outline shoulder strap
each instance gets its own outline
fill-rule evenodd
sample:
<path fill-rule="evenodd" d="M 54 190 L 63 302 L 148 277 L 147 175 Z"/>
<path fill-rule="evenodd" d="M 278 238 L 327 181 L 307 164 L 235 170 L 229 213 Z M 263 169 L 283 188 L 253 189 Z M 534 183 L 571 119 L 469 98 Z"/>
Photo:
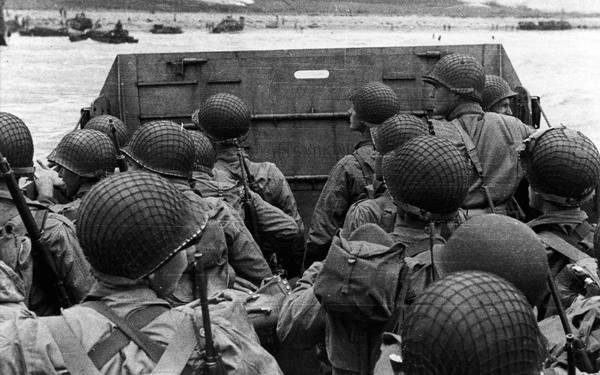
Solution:
<path fill-rule="evenodd" d="M 192 315 L 185 314 L 178 328 L 166 349 L 164 353 L 155 367 L 151 375 L 178 374 L 185 374 L 187 369 L 186 365 L 193 352 L 197 345 L 197 341 L 195 333 L 196 329 Z M 199 348 L 197 349 L 201 352 L 204 348 Z"/>
<path fill-rule="evenodd" d="M 124 320 L 115 314 L 107 305 L 100 301 L 86 301 L 82 305 L 93 309 L 108 319 L 117 326 L 119 330 L 120 330 L 140 347 L 155 363 L 158 362 L 164 350 L 160 345 L 154 342 L 145 334 L 133 327 Z"/>
<path fill-rule="evenodd" d="M 465 129 L 466 125 L 463 119 L 459 117 L 458 119 L 461 125 L 459 126 L 455 122 L 451 122 L 456 128 L 459 132 L 462 140 L 465 145 L 468 157 L 472 164 L 476 170 L 479 177 L 483 180 L 483 170 L 482 165 L 477 153 L 477 150 L 472 139 Z"/>
<path fill-rule="evenodd" d="M 589 255 L 570 244 L 559 236 L 549 231 L 544 231 L 538 234 L 544 244 L 568 258 L 571 262 L 576 262 L 582 259 L 589 258 L 591 257 Z"/>
<path fill-rule="evenodd" d="M 353 156 L 357 161 L 361 170 L 366 185 L 372 184 L 373 180 L 374 173 L 372 167 L 367 163 L 365 159 L 361 153 L 360 148 L 359 148 L 352 153 Z"/>
<path fill-rule="evenodd" d="M 102 375 L 97 368 L 85 352 L 80 341 L 74 334 L 62 315 L 59 316 L 47 317 L 42 318 L 43 323 L 47 326 L 62 355 L 65 366 L 71 375 Z"/>
<path fill-rule="evenodd" d="M 121 350 L 132 341 L 120 328 L 112 331 L 110 335 L 93 346 L 88 353 L 88 355 L 97 368 L 100 369 Z M 129 325 L 134 329 L 139 330 L 150 323 L 163 313 L 169 310 L 167 307 L 159 305 L 153 305 L 136 310 L 127 315 L 126 320 Z M 159 350 L 164 350 L 161 346 Z"/>

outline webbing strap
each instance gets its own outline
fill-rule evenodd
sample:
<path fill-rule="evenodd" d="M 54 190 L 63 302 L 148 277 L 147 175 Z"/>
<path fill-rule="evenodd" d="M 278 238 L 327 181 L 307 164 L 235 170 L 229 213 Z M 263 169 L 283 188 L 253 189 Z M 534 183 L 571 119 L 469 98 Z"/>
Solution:
<path fill-rule="evenodd" d="M 118 329 L 112 331 L 110 335 L 93 346 L 88 353 L 88 355 L 97 368 L 100 369 L 121 350 L 129 344 L 131 340 L 122 330 Z M 167 307 L 158 305 L 152 305 L 134 311 L 128 314 L 125 319 L 132 328 L 138 330 L 146 326 L 163 313 L 169 309 Z M 161 346 L 159 350 L 164 350 Z"/>
<path fill-rule="evenodd" d="M 185 373 L 184 370 L 188 361 L 197 345 L 195 333 L 195 328 L 192 315 L 185 314 L 164 353 L 155 367 L 151 375 L 169 375 Z M 197 348 L 200 351 L 204 348 Z"/>
<path fill-rule="evenodd" d="M 591 257 L 589 255 L 570 244 L 559 236 L 551 232 L 547 231 L 542 232 L 538 234 L 544 244 L 549 247 L 568 258 L 572 262 L 576 262 L 582 259 L 589 258 Z"/>
<path fill-rule="evenodd" d="M 45 317 L 41 319 L 49 329 L 62 355 L 65 366 L 71 375 L 102 375 L 84 350 L 81 342 L 75 335 L 67 323 L 62 315 L 59 316 Z"/>
<path fill-rule="evenodd" d="M 372 184 L 373 182 L 374 173 L 372 167 L 367 163 L 365 159 L 360 153 L 360 149 L 356 149 L 352 154 L 353 156 L 357 161 L 361 170 L 366 185 Z"/>
<path fill-rule="evenodd" d="M 146 335 L 130 325 L 126 321 L 115 314 L 107 305 L 100 301 L 88 301 L 82 304 L 83 305 L 91 308 L 105 317 L 113 323 L 127 336 L 133 341 L 151 358 L 154 363 L 158 362 L 164 350 L 160 345 L 154 342 Z"/>

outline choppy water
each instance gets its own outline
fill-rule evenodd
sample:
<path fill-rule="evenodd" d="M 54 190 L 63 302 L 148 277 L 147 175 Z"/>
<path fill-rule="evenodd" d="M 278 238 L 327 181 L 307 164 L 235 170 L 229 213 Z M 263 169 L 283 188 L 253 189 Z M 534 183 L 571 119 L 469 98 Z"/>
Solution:
<path fill-rule="evenodd" d="M 543 106 L 553 124 L 562 123 L 584 131 L 600 146 L 600 67 L 600 30 L 575 30 L 559 32 L 504 32 L 478 31 L 443 33 L 441 42 L 432 39 L 432 32 L 328 30 L 316 29 L 299 32 L 291 30 L 249 30 L 239 34 L 209 34 L 200 30 L 187 31 L 179 35 L 155 35 L 148 33 L 133 33 L 141 41 L 137 44 L 111 45 L 88 41 L 72 43 L 66 38 L 39 38 L 14 36 L 9 39 L 10 47 L 0 49 L 0 110 L 13 113 L 24 119 L 31 129 L 36 143 L 36 156 L 45 157 L 62 136 L 73 128 L 79 116 L 79 109 L 88 105 L 97 95 L 116 55 L 120 53 L 133 53 L 265 49 L 388 46 L 484 43 L 498 42 L 503 44 L 523 84 L 535 95 L 541 96 Z"/>

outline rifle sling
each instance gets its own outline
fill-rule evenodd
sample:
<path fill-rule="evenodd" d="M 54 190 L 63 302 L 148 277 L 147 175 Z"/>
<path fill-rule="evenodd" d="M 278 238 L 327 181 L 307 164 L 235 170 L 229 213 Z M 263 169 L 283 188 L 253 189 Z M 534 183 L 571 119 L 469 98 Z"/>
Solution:
<path fill-rule="evenodd" d="M 150 306 L 147 308 L 138 310 L 128 316 L 127 321 L 114 313 L 107 305 L 100 301 L 86 301 L 82 305 L 93 309 L 108 319 L 117 326 L 118 330 L 114 330 L 112 334 L 102 341 L 96 344 L 91 350 L 89 354 L 95 364 L 100 368 L 111 358 L 123 348 L 128 345 L 130 341 L 134 341 L 150 358 L 153 362 L 157 363 L 160 359 L 165 349 L 151 339 L 139 329 L 147 325 L 158 316 L 169 309 L 162 306 Z"/>

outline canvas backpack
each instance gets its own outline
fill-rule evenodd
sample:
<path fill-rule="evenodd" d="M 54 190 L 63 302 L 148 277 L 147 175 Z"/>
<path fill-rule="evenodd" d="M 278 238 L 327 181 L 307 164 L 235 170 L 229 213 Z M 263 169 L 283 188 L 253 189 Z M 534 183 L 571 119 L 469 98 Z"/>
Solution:
<path fill-rule="evenodd" d="M 385 323 L 389 320 L 396 308 L 402 304 L 408 287 L 408 269 L 404 261 L 405 247 L 402 243 L 393 244 L 385 232 L 374 224 L 365 224 L 354 231 L 347 239 L 343 231 L 339 231 L 334 237 L 322 269 L 317 278 L 314 285 L 314 293 L 327 313 L 348 318 L 354 321 L 367 324 L 371 322 Z M 354 234 L 362 231 L 362 238 L 357 238 Z M 387 241 L 377 241 L 376 238 L 388 238 Z"/>

